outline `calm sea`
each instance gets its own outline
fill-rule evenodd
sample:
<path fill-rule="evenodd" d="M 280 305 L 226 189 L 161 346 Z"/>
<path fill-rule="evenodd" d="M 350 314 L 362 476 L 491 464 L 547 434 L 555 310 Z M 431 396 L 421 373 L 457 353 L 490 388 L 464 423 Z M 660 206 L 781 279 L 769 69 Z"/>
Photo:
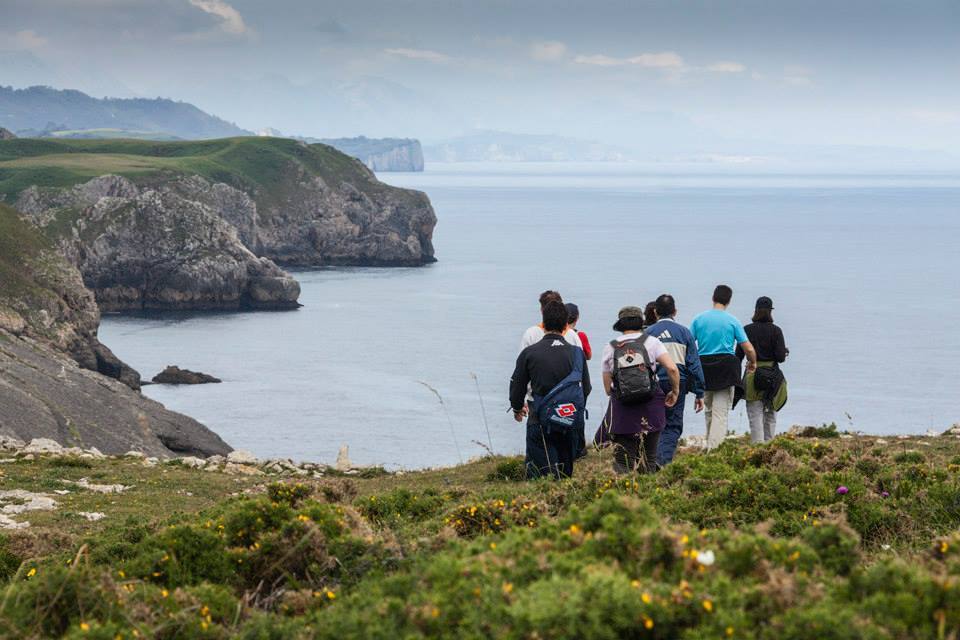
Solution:
<path fill-rule="evenodd" d="M 658 174 L 628 165 L 432 165 L 422 174 L 382 174 L 384 182 L 427 191 L 437 211 L 437 264 L 417 269 L 332 269 L 296 273 L 303 287 L 300 311 L 105 317 L 100 336 L 118 355 L 149 377 L 170 363 L 220 376 L 224 384 L 176 388 L 151 385 L 144 393 L 207 424 L 233 445 L 269 457 L 333 461 L 341 444 L 348 444 L 354 462 L 409 468 L 451 464 L 492 450 L 510 454 L 522 450 L 523 431 L 506 412 L 508 383 L 522 330 L 538 321 L 537 294 L 550 287 L 581 307 L 581 327 L 598 347 L 611 338 L 617 308 L 626 304 L 642 305 L 664 291 L 676 295 L 682 322 L 708 307 L 713 285 L 724 281 L 735 289 L 732 312 L 748 322 L 756 296 L 772 296 L 791 354 L 785 368 L 791 399 L 779 416 L 780 425 L 829 423 L 873 433 L 921 433 L 960 421 L 957 399 L 960 337 L 956 319 L 960 308 L 960 176 L 773 176 Z M 604 408 L 601 391 L 591 397 L 591 434 Z M 703 421 L 688 405 L 687 433 L 703 433 Z M 748 430 L 742 405 L 730 420 L 734 429 Z M 594 359 L 590 372 L 599 379 L 599 363 Z"/>

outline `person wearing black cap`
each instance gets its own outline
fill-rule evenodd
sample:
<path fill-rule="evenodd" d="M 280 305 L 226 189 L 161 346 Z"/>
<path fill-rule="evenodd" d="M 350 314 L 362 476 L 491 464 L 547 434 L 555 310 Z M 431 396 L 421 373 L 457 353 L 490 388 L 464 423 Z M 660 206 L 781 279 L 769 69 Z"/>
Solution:
<path fill-rule="evenodd" d="M 770 440 L 776 435 L 776 412 L 782 408 L 787 400 L 787 384 L 779 365 L 783 363 L 789 354 L 781 328 L 774 324 L 772 313 L 774 307 L 771 298 L 763 296 L 757 299 L 752 322 L 744 328 L 746 335 L 756 351 L 757 363 L 756 371 L 747 373 L 744 380 L 746 390 L 747 412 L 750 425 L 752 443 L 762 442 Z M 742 359 L 745 354 L 739 347 L 736 354 Z"/>

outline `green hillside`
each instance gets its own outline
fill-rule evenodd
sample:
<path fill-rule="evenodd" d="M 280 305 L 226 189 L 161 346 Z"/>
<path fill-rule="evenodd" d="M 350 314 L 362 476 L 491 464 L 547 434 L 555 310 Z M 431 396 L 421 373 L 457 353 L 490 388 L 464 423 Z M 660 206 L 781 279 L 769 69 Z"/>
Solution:
<path fill-rule="evenodd" d="M 199 175 L 212 181 L 223 182 L 252 194 L 262 209 L 261 215 L 269 215 L 269 208 L 284 203 L 284 197 L 304 173 L 321 177 L 331 188 L 347 181 L 363 191 L 391 189 L 373 179 L 360 162 L 326 145 L 321 144 L 307 145 L 287 138 L 241 137 L 199 141 L 93 140 L 16 139 L 0 141 L 0 200 L 13 201 L 20 192 L 29 186 L 50 187 L 68 187 L 108 173 L 124 176 L 140 184 L 150 184 L 179 175 Z"/>
<path fill-rule="evenodd" d="M 873 640 L 956 639 L 960 633 L 960 513 L 958 507 L 960 443 L 953 437 L 895 439 L 838 437 L 835 428 L 810 429 L 814 437 L 781 436 L 762 446 L 731 440 L 710 455 L 687 450 L 657 475 L 617 477 L 611 473 L 608 452 L 589 455 L 569 481 L 522 482 L 520 458 L 489 458 L 459 467 L 393 475 L 367 469 L 349 477 L 293 475 L 232 474 L 215 463 L 200 471 L 175 461 L 150 467 L 135 459 L 88 460 L 76 457 L 20 456 L 0 469 L 0 487 L 54 496 L 57 508 L 14 516 L 32 526 L 0 535 L 0 638 L 316 640 L 448 638 L 542 640 Z M 109 496 L 77 487 L 81 477 L 128 488 Z"/>

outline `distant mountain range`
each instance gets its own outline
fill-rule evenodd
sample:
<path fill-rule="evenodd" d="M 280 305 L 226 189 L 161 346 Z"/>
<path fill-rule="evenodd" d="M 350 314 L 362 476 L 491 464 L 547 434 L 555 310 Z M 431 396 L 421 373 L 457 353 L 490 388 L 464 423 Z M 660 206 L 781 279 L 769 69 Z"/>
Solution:
<path fill-rule="evenodd" d="M 40 86 L 21 89 L 0 86 L 0 125 L 24 137 L 108 138 L 115 137 L 153 139 L 205 139 L 252 135 L 252 133 L 222 119 L 207 113 L 191 104 L 162 98 L 152 99 L 131 98 L 127 99 L 109 98 L 97 99 L 76 90 L 61 90 Z"/>
<path fill-rule="evenodd" d="M 622 162 L 630 159 L 630 154 L 626 150 L 596 142 L 558 136 L 522 134 L 494 131 L 480 131 L 427 146 L 423 153 L 428 162 Z"/>

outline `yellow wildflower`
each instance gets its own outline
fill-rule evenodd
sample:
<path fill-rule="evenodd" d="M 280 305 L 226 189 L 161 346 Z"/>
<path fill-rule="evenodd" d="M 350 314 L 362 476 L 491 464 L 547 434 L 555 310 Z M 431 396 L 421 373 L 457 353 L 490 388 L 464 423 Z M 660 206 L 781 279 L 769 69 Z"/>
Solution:
<path fill-rule="evenodd" d="M 79 626 L 82 631 L 87 632 L 90 630 L 90 625 L 86 622 L 81 622 Z"/>
<path fill-rule="evenodd" d="M 734 633 L 734 629 L 732 626 L 728 626 L 725 631 L 728 637 L 732 637 Z"/>
<path fill-rule="evenodd" d="M 495 542 L 491 542 L 489 546 L 490 550 L 494 550 L 498 547 L 497 546 Z"/>
<path fill-rule="evenodd" d="M 161 592 L 161 594 L 163 598 L 167 598 L 169 594 L 169 593 L 167 589 L 163 589 Z"/>
<path fill-rule="evenodd" d="M 654 623 L 653 620 L 648 617 L 645 617 L 643 623 L 645 628 L 648 630 L 652 629 L 654 627 Z"/>
<path fill-rule="evenodd" d="M 336 594 L 331 590 L 326 590 L 326 595 L 329 600 L 333 600 L 336 598 Z"/>
<path fill-rule="evenodd" d="M 434 606 L 431 612 L 431 616 L 434 618 L 438 618 L 440 614 L 439 608 L 435 607 Z"/>
<path fill-rule="evenodd" d="M 641 594 L 641 600 L 646 604 L 650 604 L 652 600 L 652 599 L 649 593 L 645 592 Z"/>
<path fill-rule="evenodd" d="M 713 604 L 711 600 L 707 599 L 702 602 L 702 605 L 704 609 L 708 612 L 712 612 L 713 610 Z"/>
<path fill-rule="evenodd" d="M 502 586 L 502 591 L 505 595 L 511 593 L 513 589 L 513 585 L 509 582 L 505 582 Z"/>
<path fill-rule="evenodd" d="M 37 571 L 38 570 L 34 567 L 29 570 L 26 577 L 30 578 L 36 575 Z"/>

